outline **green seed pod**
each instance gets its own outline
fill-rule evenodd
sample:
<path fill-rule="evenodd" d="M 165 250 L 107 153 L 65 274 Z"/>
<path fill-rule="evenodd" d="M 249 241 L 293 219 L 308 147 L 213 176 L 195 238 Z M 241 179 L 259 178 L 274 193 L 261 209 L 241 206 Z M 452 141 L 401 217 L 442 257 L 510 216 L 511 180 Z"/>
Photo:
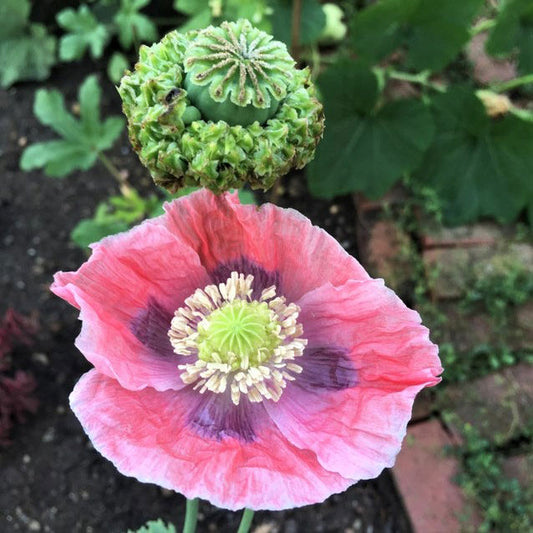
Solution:
<path fill-rule="evenodd" d="M 293 168 L 302 168 L 311 160 L 324 128 L 322 107 L 316 98 L 308 69 L 298 70 L 284 44 L 252 26 L 246 19 L 235 22 L 224 22 L 219 26 L 181 34 L 175 30 L 151 47 L 141 46 L 139 60 L 134 70 L 122 79 L 119 89 L 128 123 L 130 139 L 143 164 L 150 170 L 155 182 L 173 192 L 185 186 L 203 186 L 217 193 L 249 183 L 252 188 L 269 189 L 277 179 Z"/>

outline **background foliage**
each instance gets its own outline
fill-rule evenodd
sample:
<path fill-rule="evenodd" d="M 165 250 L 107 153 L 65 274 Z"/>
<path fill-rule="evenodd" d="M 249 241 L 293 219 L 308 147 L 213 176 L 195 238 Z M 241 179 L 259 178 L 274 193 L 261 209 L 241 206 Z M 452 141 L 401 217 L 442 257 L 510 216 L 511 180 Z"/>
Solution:
<path fill-rule="evenodd" d="M 151 0 L 97 0 L 61 10 L 56 16 L 57 27 L 51 29 L 31 22 L 29 0 L 5 0 L 1 7 L 0 83 L 5 87 L 24 79 L 44 79 L 55 62 L 108 57 L 107 74 L 115 84 L 134 59 L 138 45 L 155 41 L 163 33 L 176 26 L 185 32 L 227 19 L 249 18 L 254 24 L 288 44 L 301 63 L 310 65 L 320 88 L 327 118 L 327 129 L 315 159 L 307 171 L 309 187 L 314 195 L 326 198 L 357 191 L 374 200 L 384 195 L 392 186 L 408 177 L 434 190 L 441 203 L 445 224 L 456 225 L 489 216 L 508 223 L 528 213 L 533 218 L 533 152 L 533 114 L 529 97 L 533 89 L 533 6 L 529 0 L 452 0 L 436 3 L 431 0 L 382 0 L 324 4 L 316 0 L 301 2 L 298 42 L 292 44 L 292 18 L 294 3 L 289 0 L 174 0 L 167 3 L 175 18 L 150 17 L 164 3 Z M 76 168 L 88 169 L 118 135 L 118 121 L 102 123 L 101 128 L 115 127 L 102 141 L 90 144 L 78 131 L 71 141 L 47 145 L 53 153 L 31 146 L 20 163 L 26 169 L 43 166 L 50 175 L 63 175 Z M 478 34 L 486 35 L 485 54 L 507 61 L 515 72 L 515 78 L 483 82 L 476 78 L 466 51 Z M 46 98 L 41 92 L 35 110 L 40 121 Z M 60 110 L 59 94 L 52 96 Z M 60 121 L 69 121 L 61 111 Z"/>

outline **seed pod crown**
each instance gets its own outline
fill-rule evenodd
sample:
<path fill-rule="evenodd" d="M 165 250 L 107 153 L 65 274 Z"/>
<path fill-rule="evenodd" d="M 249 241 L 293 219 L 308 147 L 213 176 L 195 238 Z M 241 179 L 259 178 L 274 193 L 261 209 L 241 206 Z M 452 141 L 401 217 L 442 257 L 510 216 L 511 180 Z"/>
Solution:
<path fill-rule="evenodd" d="M 172 191 L 188 186 L 203 186 L 217 193 L 249 183 L 252 188 L 269 189 L 277 178 L 285 174 L 292 168 L 303 168 L 311 159 L 323 132 L 323 114 L 307 69 L 297 69 L 284 44 L 273 39 L 270 35 L 253 27 L 249 21 L 242 19 L 236 22 L 224 22 L 218 27 L 210 26 L 203 30 L 184 33 L 173 31 L 151 47 L 141 46 L 139 60 L 134 70 L 122 79 L 119 89 L 128 123 L 130 139 L 143 164 L 148 167 L 156 183 Z"/>

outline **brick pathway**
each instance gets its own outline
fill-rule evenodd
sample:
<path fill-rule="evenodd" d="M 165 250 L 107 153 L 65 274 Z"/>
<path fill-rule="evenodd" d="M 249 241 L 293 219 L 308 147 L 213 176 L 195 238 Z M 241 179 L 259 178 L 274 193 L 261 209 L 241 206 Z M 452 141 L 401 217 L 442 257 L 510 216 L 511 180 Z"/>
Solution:
<path fill-rule="evenodd" d="M 357 238 L 361 261 L 373 276 L 384 278 L 387 284 L 403 296 L 411 290 L 413 271 L 412 258 L 419 248 L 430 290 L 430 300 L 447 319 L 441 334 L 444 341 L 451 343 L 459 355 L 469 353 L 481 346 L 497 346 L 503 343 L 515 352 L 533 350 L 533 300 L 516 309 L 510 309 L 506 319 L 506 332 L 495 327 L 494 319 L 481 309 L 467 315 L 461 310 L 459 302 L 471 288 L 475 279 L 496 272 L 505 273 L 509 265 L 521 265 L 528 273 L 533 273 L 533 245 L 516 241 L 514 227 L 503 228 L 491 222 L 449 229 L 422 222 L 418 226 L 424 229 L 420 235 L 408 235 L 390 215 L 406 199 L 403 191 L 397 187 L 380 202 L 370 202 L 358 195 L 354 197 L 357 213 Z M 416 400 L 406 439 L 393 471 L 397 485 L 405 502 L 415 533 L 450 533 L 475 530 L 480 520 L 478 511 L 453 481 L 459 467 L 457 460 L 444 450 L 461 444 L 463 424 L 469 424 L 502 451 L 508 443 L 533 434 L 533 364 L 523 363 L 497 371 L 467 383 L 423 391 Z M 504 476 L 517 480 L 524 489 L 533 485 L 533 454 L 518 451 L 518 455 L 501 456 Z"/>

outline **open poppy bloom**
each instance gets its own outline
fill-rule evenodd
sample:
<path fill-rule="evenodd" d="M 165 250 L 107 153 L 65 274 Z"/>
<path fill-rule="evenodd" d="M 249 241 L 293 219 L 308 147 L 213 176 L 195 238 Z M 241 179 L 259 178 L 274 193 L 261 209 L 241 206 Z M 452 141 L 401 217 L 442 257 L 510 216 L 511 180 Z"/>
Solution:
<path fill-rule="evenodd" d="M 437 384 L 441 370 L 436 346 L 431 343 L 417 313 L 408 309 L 382 281 L 371 279 L 364 269 L 330 236 L 296 211 L 269 206 L 240 205 L 236 195 L 216 196 L 205 190 L 166 205 L 166 214 L 94 245 L 92 256 L 77 272 L 57 273 L 51 290 L 81 310 L 82 330 L 75 344 L 95 368 L 81 378 L 70 397 L 71 406 L 96 449 L 115 464 L 121 473 L 183 493 L 187 498 L 200 497 L 226 509 L 283 509 L 319 502 L 360 480 L 374 477 L 395 462 L 410 417 L 414 397 L 423 387 Z"/>

